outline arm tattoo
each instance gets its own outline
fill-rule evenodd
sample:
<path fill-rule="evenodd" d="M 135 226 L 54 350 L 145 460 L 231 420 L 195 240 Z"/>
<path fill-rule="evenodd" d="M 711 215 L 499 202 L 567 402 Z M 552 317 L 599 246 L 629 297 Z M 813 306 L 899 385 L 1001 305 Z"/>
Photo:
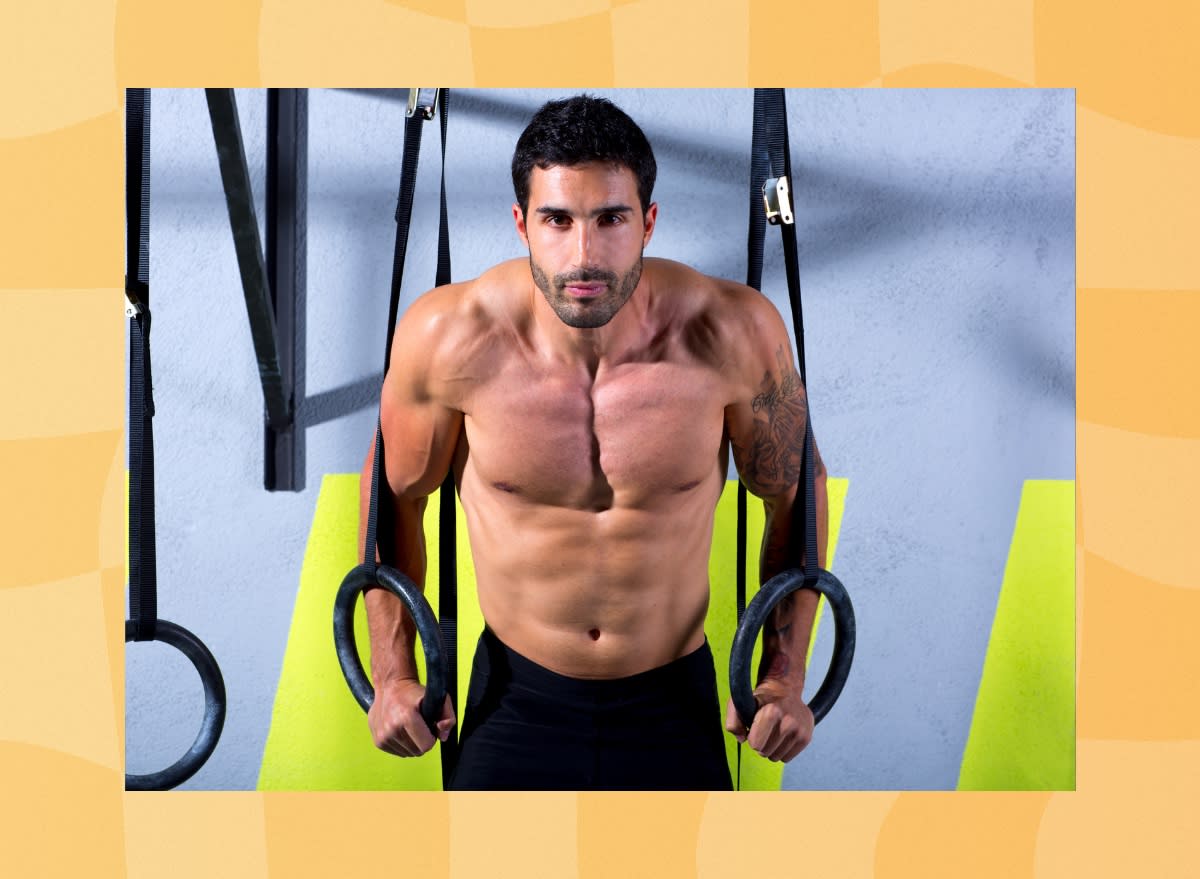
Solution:
<path fill-rule="evenodd" d="M 737 462 L 744 479 L 760 494 L 780 494 L 797 484 L 800 473 L 807 418 L 807 398 L 800 378 L 787 355 L 783 345 L 775 351 L 781 381 L 777 381 L 770 371 L 764 374 L 760 391 L 753 399 L 751 405 L 754 416 L 749 447 L 733 443 Z"/>

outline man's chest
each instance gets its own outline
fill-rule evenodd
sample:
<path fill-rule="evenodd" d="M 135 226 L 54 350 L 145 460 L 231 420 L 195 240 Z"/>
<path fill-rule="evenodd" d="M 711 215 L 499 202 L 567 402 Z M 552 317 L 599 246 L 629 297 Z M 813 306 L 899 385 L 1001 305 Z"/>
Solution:
<path fill-rule="evenodd" d="M 685 363 L 626 363 L 592 378 L 531 369 L 520 365 L 505 368 L 473 392 L 467 410 L 466 427 L 471 466 L 485 483 L 536 502 L 568 506 L 608 508 L 613 502 L 637 506 L 652 496 L 689 490 L 711 475 L 721 453 L 727 389 L 716 371 Z"/>

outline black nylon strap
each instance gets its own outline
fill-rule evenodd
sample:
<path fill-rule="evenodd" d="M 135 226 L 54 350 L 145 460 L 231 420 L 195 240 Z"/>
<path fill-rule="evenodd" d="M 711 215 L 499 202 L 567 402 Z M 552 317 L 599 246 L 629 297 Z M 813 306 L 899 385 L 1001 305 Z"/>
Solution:
<path fill-rule="evenodd" d="M 795 190 L 791 169 L 785 94 L 784 89 L 754 89 L 754 126 L 752 142 L 752 168 L 750 190 L 750 230 L 748 238 L 748 284 L 760 290 L 766 221 L 763 212 L 761 188 L 763 181 L 770 177 L 787 176 L 792 194 Z M 818 567 L 814 475 L 815 444 L 809 410 L 806 422 L 805 443 L 802 459 L 802 468 L 804 513 L 802 526 L 793 517 L 793 533 L 803 528 L 802 535 L 806 569 L 814 570 Z M 794 330 L 796 354 L 801 377 L 807 390 L 807 380 L 801 290 L 799 278 L 797 235 L 794 223 L 780 225 L 785 261 L 785 271 Z M 739 620 L 744 606 L 739 602 Z"/>
<path fill-rule="evenodd" d="M 378 520 L 379 516 L 378 489 L 382 479 L 383 443 L 381 424 L 381 417 L 377 417 L 377 430 L 373 458 L 368 515 L 365 534 L 363 563 L 375 569 L 380 562 L 388 563 L 392 561 L 386 547 L 380 547 L 378 537 Z M 390 542 L 385 538 L 384 543 L 390 546 Z"/>
<path fill-rule="evenodd" d="M 393 264 L 383 370 L 385 377 L 390 363 L 393 337 L 398 314 L 419 159 L 424 119 L 419 114 L 406 118 L 400 185 L 395 216 L 397 227 L 394 247 Z M 383 442 L 381 421 L 377 420 L 377 432 L 373 462 L 371 494 L 364 551 L 364 564 L 375 566 L 377 553 L 385 561 L 392 560 L 390 530 L 379 526 L 378 488 L 383 474 Z M 385 537 L 381 546 L 378 539 L 381 529 Z"/>
<path fill-rule="evenodd" d="M 133 639 L 139 641 L 153 640 L 156 635 L 157 613 L 156 563 L 154 517 L 153 406 L 149 338 L 151 321 L 148 289 L 150 100 L 149 89 L 126 89 L 126 203 L 127 249 L 126 284 L 127 296 L 135 304 L 130 323 L 130 384 L 128 404 L 128 455 L 130 475 L 129 496 L 129 600 Z"/>
<path fill-rule="evenodd" d="M 385 350 L 384 374 L 390 362 L 394 330 L 397 319 L 416 182 L 424 119 L 418 114 L 406 119 L 402 163 L 401 180 L 395 216 L 397 227 L 394 251 L 391 291 Z"/>
<path fill-rule="evenodd" d="M 456 492 L 452 465 L 441 486 L 439 516 L 439 622 L 447 663 L 446 690 L 457 712 L 457 569 Z M 450 247 L 445 177 L 445 159 L 449 90 L 444 88 L 440 94 L 439 106 L 441 141 L 441 163 L 438 253 L 435 285 L 439 287 L 451 283 Z M 448 789 L 458 758 L 458 740 L 456 731 L 441 745 L 443 788 Z"/>
<path fill-rule="evenodd" d="M 768 177 L 787 176 L 791 194 L 795 193 L 790 157 L 785 93 L 783 89 L 756 89 L 754 97 L 754 129 L 752 145 L 751 216 L 748 279 L 761 281 L 761 265 L 766 224 L 762 208 L 761 185 Z M 803 518 L 793 517 L 793 534 L 803 541 L 806 571 L 818 568 L 814 475 L 815 461 L 815 445 L 810 409 L 806 422 L 805 443 L 802 459 L 803 501 Z M 799 278 L 797 234 L 794 224 L 780 224 L 790 308 L 792 314 L 796 353 L 801 378 L 807 390 L 807 379 L 801 290 Z"/>
<path fill-rule="evenodd" d="M 804 533 L 805 563 L 804 568 L 806 575 L 815 576 L 820 567 L 818 555 L 818 539 L 815 494 L 815 444 L 810 415 L 806 421 L 806 437 L 802 463 L 804 486 Z M 797 530 L 796 517 L 793 517 L 792 524 L 793 536 Z"/>
<path fill-rule="evenodd" d="M 750 270 L 761 280 L 762 242 L 766 223 L 762 208 L 761 185 L 765 179 L 783 176 L 787 178 L 794 202 L 795 186 L 791 168 L 785 93 L 784 89 L 755 89 L 755 114 L 753 143 L 752 194 L 752 215 L 751 236 L 758 236 L 757 265 Z M 785 271 L 796 343 L 796 355 L 802 380 L 807 381 L 804 346 L 804 335 L 798 264 L 798 250 L 796 228 L 794 224 L 780 224 L 785 260 Z M 748 282 L 757 289 L 762 289 L 758 284 Z"/>
<path fill-rule="evenodd" d="M 233 89 L 210 88 L 205 91 L 243 290 L 253 345 L 255 351 L 268 423 L 277 430 L 287 429 L 293 422 L 293 402 L 285 396 L 278 351 L 276 325 L 256 214 L 253 195 Z"/>
<path fill-rule="evenodd" d="M 796 192 L 791 168 L 785 93 L 783 89 L 754 89 L 754 103 L 747 250 L 747 285 L 761 291 L 761 285 L 766 226 L 762 187 L 767 179 L 783 176 L 788 179 L 790 193 Z M 818 569 L 814 471 L 815 443 L 809 414 L 806 421 L 805 443 L 802 459 L 803 499 L 803 517 L 792 516 L 793 539 L 800 535 L 803 541 L 806 573 Z M 797 359 L 801 377 L 807 391 L 807 379 L 796 229 L 794 224 L 780 224 Z M 737 537 L 738 543 L 737 617 L 740 624 L 745 609 L 746 507 L 746 488 L 739 480 Z M 737 758 L 738 768 L 737 788 L 740 787 L 741 747 L 739 743 Z M 803 527 L 802 535 L 795 534 Z"/>
<path fill-rule="evenodd" d="M 457 566 L 455 486 L 452 471 L 441 484 L 439 522 L 439 622 L 447 663 L 446 691 L 457 711 Z M 406 120 L 401 180 L 396 213 L 397 226 L 385 353 L 384 375 L 390 364 L 395 326 L 397 321 L 415 189 L 424 119 L 417 113 Z M 390 504 L 379 504 L 379 488 L 384 477 L 384 445 L 381 422 L 377 420 L 377 431 L 373 461 L 370 503 L 365 537 L 364 562 L 374 566 L 377 548 L 381 560 L 388 562 L 394 558 Z M 448 100 L 448 90 L 443 89 L 439 98 L 441 137 L 441 169 L 438 256 L 435 286 L 447 285 L 451 279 L 448 220 L 445 180 L 445 155 Z M 443 788 L 447 787 L 457 762 L 458 750 L 456 731 L 441 747 Z"/>

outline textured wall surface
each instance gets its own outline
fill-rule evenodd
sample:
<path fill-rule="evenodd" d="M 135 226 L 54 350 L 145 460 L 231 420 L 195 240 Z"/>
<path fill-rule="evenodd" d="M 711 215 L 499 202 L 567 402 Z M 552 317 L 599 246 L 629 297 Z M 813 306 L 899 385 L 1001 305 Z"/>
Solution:
<path fill-rule="evenodd" d="M 850 479 L 836 570 L 854 596 L 860 628 L 852 681 L 806 755 L 785 770 L 785 787 L 842 789 L 943 789 L 955 786 L 1023 480 L 1074 478 L 1074 99 L 1071 90 L 788 90 L 813 423 L 831 474 Z M 151 237 L 161 615 L 197 631 L 221 662 L 230 698 L 226 731 L 213 758 L 187 788 L 253 788 L 257 776 L 307 533 L 322 473 L 357 471 L 371 438 L 384 340 L 405 90 L 311 90 L 306 366 L 306 491 L 268 494 L 262 485 L 262 401 L 203 92 L 159 89 L 153 92 Z M 677 259 L 712 274 L 744 280 L 751 95 L 750 90 L 605 90 L 644 127 L 658 155 L 660 221 L 647 254 Z M 564 91 L 453 90 L 446 164 L 454 277 L 461 280 L 522 251 L 511 222 L 508 164 L 516 136 L 539 103 Z M 200 714 L 199 688 L 186 662 L 160 645 L 132 645 L 127 652 L 127 759 L 132 772 L 158 769 L 186 747 Z M 426 127 L 403 304 L 432 285 L 436 252 L 437 136 Z M 238 104 L 262 219 L 265 94 L 239 89 Z M 764 288 L 790 322 L 777 236 L 769 236 Z"/>

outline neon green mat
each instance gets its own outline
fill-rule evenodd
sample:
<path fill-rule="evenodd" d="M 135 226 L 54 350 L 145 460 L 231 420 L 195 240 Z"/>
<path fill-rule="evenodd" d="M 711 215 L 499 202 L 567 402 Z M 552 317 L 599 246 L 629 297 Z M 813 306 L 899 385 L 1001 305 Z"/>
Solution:
<path fill-rule="evenodd" d="M 958 790 L 1075 790 L 1075 620 L 1074 481 L 1025 481 L 958 783 Z"/>
<path fill-rule="evenodd" d="M 374 748 L 364 716 L 343 680 L 332 642 L 332 600 L 345 574 L 357 563 L 359 474 L 332 474 L 324 476 L 315 510 L 258 783 L 259 790 L 441 790 L 440 744 L 420 758 L 397 758 Z M 716 663 L 723 715 L 728 693 L 728 659 L 735 627 L 736 511 L 736 482 L 729 482 L 718 505 L 710 570 L 713 593 L 706 628 Z M 479 610 L 463 512 L 458 506 L 459 647 L 458 652 L 459 702 L 466 693 L 471 660 L 483 623 Z M 742 789 L 779 790 L 783 764 L 772 764 L 744 746 L 742 756 Z M 436 614 L 438 554 L 436 534 L 439 500 L 437 492 L 430 498 L 426 516 L 428 556 L 426 595 Z M 762 505 L 752 498 L 748 506 L 748 591 L 752 597 L 757 588 L 757 559 L 763 526 Z M 829 564 L 831 568 L 849 482 L 829 479 Z M 366 668 L 368 647 L 365 614 L 360 600 L 356 613 L 356 636 Z M 736 741 L 726 735 L 730 766 L 736 766 Z M 824 676 L 824 668 L 812 672 Z"/>

